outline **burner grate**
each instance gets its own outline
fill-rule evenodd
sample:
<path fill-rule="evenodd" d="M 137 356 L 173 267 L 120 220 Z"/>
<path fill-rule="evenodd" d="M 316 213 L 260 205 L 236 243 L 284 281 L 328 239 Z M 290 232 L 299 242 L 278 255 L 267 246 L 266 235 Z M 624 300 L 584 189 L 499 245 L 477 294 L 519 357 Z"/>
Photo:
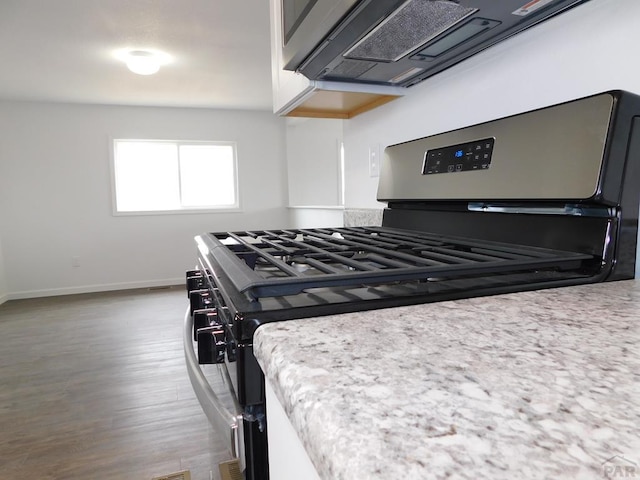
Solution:
<path fill-rule="evenodd" d="M 212 233 L 203 237 L 209 251 L 237 289 L 253 298 L 296 294 L 310 288 L 357 285 L 378 285 L 383 283 L 450 278 L 460 278 L 469 276 L 548 269 L 567 270 L 580 268 L 584 261 L 594 259 L 591 255 L 527 246 L 379 227 L 345 227 L 290 230 L 274 230 Z"/>

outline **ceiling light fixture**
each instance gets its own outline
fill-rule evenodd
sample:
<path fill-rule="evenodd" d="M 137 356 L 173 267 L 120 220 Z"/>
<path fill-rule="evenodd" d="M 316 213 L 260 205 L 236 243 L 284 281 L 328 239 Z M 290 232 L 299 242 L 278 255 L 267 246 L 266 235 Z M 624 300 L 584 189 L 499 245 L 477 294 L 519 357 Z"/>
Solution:
<path fill-rule="evenodd" d="M 162 65 L 169 63 L 171 58 L 168 54 L 156 50 L 144 49 L 122 49 L 115 52 L 115 56 L 126 64 L 129 70 L 140 75 L 151 75 L 157 73 Z"/>
<path fill-rule="evenodd" d="M 129 57 L 126 64 L 130 71 L 142 75 L 149 75 L 157 73 L 160 68 L 160 64 L 157 58 L 150 52 L 142 50 L 136 50 L 129 53 Z"/>

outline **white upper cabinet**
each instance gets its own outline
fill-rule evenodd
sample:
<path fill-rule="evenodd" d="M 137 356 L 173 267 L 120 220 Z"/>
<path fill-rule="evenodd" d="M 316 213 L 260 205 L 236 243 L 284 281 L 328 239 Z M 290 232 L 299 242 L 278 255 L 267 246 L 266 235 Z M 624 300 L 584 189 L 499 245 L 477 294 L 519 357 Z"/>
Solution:
<path fill-rule="evenodd" d="M 283 58 L 282 0 L 270 0 L 271 28 L 271 52 L 272 72 L 273 106 L 274 113 L 287 116 L 347 119 L 388 102 L 405 94 L 405 88 L 395 87 L 326 81 L 318 81 L 310 80 L 296 72 L 285 70 Z"/>

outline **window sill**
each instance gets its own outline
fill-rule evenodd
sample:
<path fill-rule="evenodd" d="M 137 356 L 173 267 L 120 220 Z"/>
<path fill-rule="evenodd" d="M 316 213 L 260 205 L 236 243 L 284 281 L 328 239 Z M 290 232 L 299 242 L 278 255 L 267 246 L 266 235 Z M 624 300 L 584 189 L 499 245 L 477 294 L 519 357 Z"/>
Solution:
<path fill-rule="evenodd" d="M 329 205 L 325 206 L 321 205 L 315 205 L 301 206 L 298 205 L 294 206 L 289 206 L 286 208 L 293 209 L 311 209 L 332 210 L 343 210 L 346 208 L 343 206 Z"/>
<path fill-rule="evenodd" d="M 238 207 L 230 207 L 228 208 L 198 208 L 190 209 L 146 211 L 129 211 L 123 212 L 115 211 L 111 212 L 113 216 L 145 216 L 168 215 L 181 215 L 204 214 L 233 213 L 243 213 L 242 209 Z"/>

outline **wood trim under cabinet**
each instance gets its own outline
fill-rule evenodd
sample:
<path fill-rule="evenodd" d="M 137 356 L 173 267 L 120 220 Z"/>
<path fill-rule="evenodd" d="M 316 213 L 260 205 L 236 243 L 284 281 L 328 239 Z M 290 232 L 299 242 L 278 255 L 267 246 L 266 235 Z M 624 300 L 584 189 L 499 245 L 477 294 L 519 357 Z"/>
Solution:
<path fill-rule="evenodd" d="M 310 97 L 295 108 L 286 114 L 286 116 L 295 117 L 327 118 L 342 119 L 349 119 L 396 99 L 398 96 L 371 93 L 317 90 Z"/>

